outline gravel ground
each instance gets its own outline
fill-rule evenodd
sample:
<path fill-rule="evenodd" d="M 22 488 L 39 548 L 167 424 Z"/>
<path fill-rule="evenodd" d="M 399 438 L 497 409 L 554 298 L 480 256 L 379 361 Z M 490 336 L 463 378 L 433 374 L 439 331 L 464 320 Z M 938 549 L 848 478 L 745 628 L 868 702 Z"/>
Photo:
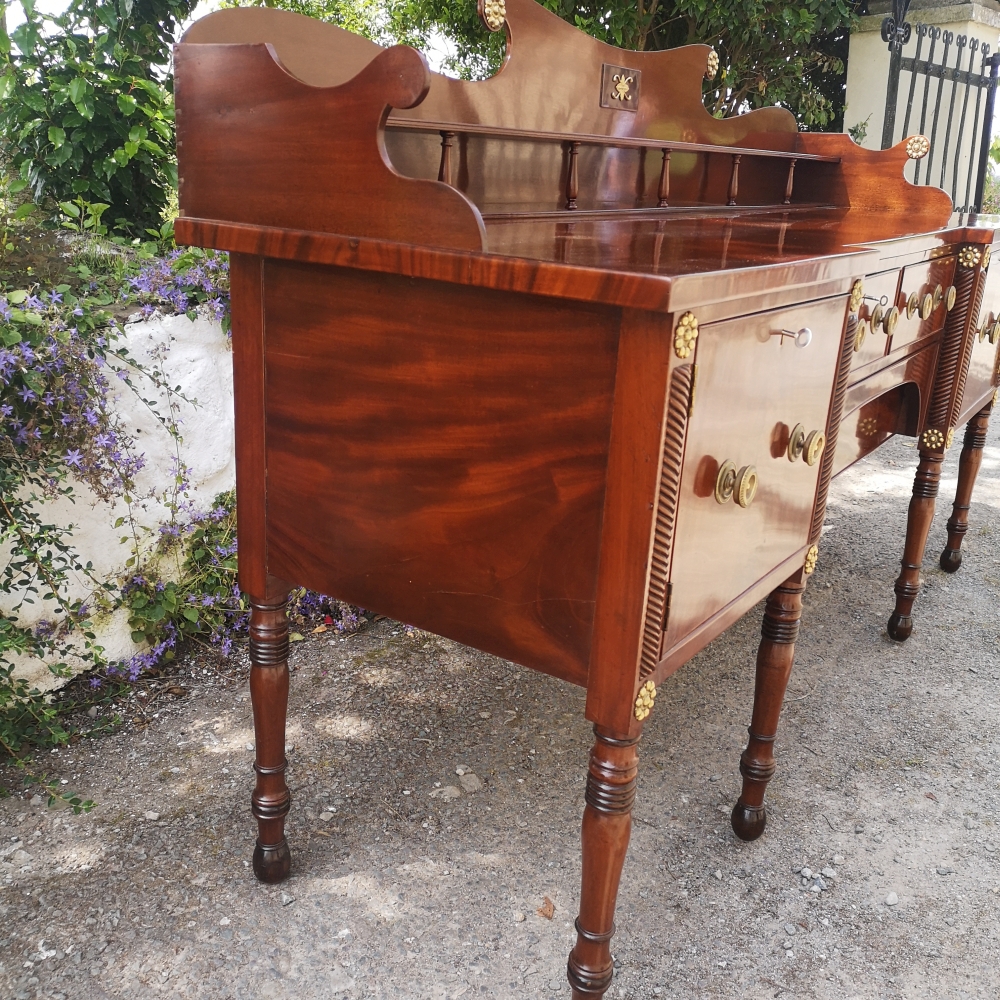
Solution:
<path fill-rule="evenodd" d="M 243 665 L 232 679 L 185 661 L 177 668 L 185 696 L 163 696 L 147 722 L 46 755 L 48 769 L 99 802 L 88 816 L 12 798 L 0 802 L 0 996 L 7 998 L 203 997 L 208 998 L 528 998 L 569 995 L 564 972 L 578 896 L 580 823 L 589 735 L 582 690 L 384 619 L 350 639 L 320 634 L 295 645 L 289 732 L 293 877 L 280 887 L 259 886 L 250 873 L 251 712 Z M 915 458 L 912 444 L 898 440 L 836 481 L 817 572 L 806 595 L 804 622 L 778 740 L 778 772 L 769 789 L 770 825 L 760 842 L 744 845 L 731 834 L 727 815 L 739 790 L 738 759 L 750 714 L 759 607 L 663 685 L 643 737 L 634 829 L 618 907 L 617 973 L 610 997 L 985 998 L 1000 994 L 1000 829 L 998 594 L 1000 587 L 1000 421 L 994 421 L 960 573 L 950 578 L 937 568 L 960 448 L 950 455 L 912 639 L 898 646 L 885 637 Z"/>

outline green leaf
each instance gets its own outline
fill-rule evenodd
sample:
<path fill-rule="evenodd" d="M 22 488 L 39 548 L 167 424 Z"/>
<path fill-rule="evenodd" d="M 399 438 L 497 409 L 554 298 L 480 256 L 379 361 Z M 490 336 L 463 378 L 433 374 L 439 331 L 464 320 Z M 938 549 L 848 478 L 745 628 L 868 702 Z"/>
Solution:
<path fill-rule="evenodd" d="M 49 141 L 56 149 L 62 147 L 66 139 L 65 131 L 61 128 L 56 126 L 50 126 L 47 133 Z"/>
<path fill-rule="evenodd" d="M 28 292 L 25 290 L 18 290 L 10 291 L 7 296 L 9 303 L 19 304 L 23 303 L 28 297 Z"/>
<path fill-rule="evenodd" d="M 81 213 L 80 207 L 70 202 L 60 202 L 59 205 L 60 209 L 66 214 L 74 218 L 79 218 Z"/>
<path fill-rule="evenodd" d="M 78 104 L 82 101 L 87 89 L 87 81 L 82 77 L 76 77 L 70 83 L 68 87 L 68 94 L 73 104 Z"/>
<path fill-rule="evenodd" d="M 140 142 L 148 137 L 148 130 L 141 126 L 134 126 L 129 133 L 129 140 L 133 142 Z"/>
<path fill-rule="evenodd" d="M 0 78 L 0 101 L 7 99 L 14 91 L 16 87 L 16 79 L 12 73 L 9 72 Z M 7 43 L 7 51 L 9 51 L 9 40 Z"/>
<path fill-rule="evenodd" d="M 117 96 L 117 105 L 122 114 L 130 115 L 135 112 L 137 105 L 136 99 L 130 95 L 122 94 Z"/>
<path fill-rule="evenodd" d="M 18 178 L 10 182 L 8 189 L 11 194 L 16 194 L 21 192 L 29 185 L 27 180 Z"/>
<path fill-rule="evenodd" d="M 32 203 L 28 202 L 21 205 L 17 208 L 13 214 L 13 218 L 19 221 L 25 219 L 36 211 L 36 206 Z"/>

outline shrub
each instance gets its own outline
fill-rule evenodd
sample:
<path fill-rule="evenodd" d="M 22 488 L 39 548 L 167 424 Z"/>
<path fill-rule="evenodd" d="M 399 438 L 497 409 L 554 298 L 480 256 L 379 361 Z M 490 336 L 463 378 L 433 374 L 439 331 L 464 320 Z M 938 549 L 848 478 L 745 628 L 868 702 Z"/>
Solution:
<path fill-rule="evenodd" d="M 171 189 L 176 187 L 176 166 L 173 156 L 173 108 L 170 84 L 164 73 L 177 23 L 191 12 L 196 0 L 73 0 L 62 15 L 48 16 L 35 11 L 34 0 L 22 0 L 27 19 L 10 36 L 0 30 L 0 131 L 8 158 L 38 203 L 76 205 L 79 211 L 63 210 L 73 218 L 83 217 L 89 205 L 102 206 L 106 223 L 135 233 L 158 226 Z"/>

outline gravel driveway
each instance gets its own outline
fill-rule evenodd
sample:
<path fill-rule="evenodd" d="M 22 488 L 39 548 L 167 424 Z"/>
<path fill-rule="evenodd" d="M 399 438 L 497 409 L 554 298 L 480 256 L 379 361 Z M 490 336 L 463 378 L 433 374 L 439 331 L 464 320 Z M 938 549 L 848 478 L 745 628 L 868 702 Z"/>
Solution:
<path fill-rule="evenodd" d="M 147 722 L 49 753 L 41 764 L 99 803 L 84 817 L 19 798 L 0 800 L 0 998 L 202 997 L 207 998 L 568 998 L 565 969 L 578 897 L 580 821 L 590 734 L 579 689 L 386 619 L 350 639 L 324 632 L 295 645 L 289 732 L 293 877 L 280 887 L 259 886 L 250 874 L 252 724 L 243 663 L 227 675 L 186 660 L 169 684 L 188 693 L 156 700 Z M 635 824 L 617 914 L 617 973 L 609 997 L 977 998 L 1000 994 L 1000 717 L 1000 420 L 994 421 L 965 544 L 965 564 L 954 578 L 937 569 L 960 448 L 952 448 L 911 639 L 897 646 L 885 636 L 916 453 L 899 439 L 836 481 L 779 734 L 767 832 L 750 846 L 734 839 L 727 816 L 739 790 L 738 759 L 749 720 L 761 609 L 757 608 L 662 686 L 642 742 Z"/>

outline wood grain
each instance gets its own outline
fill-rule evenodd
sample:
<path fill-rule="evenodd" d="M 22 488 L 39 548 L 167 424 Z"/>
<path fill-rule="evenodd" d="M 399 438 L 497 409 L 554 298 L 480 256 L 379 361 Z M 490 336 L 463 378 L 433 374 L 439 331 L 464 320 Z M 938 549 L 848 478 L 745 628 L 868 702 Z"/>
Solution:
<path fill-rule="evenodd" d="M 346 270 L 269 261 L 265 273 L 268 427 L 268 546 L 272 572 L 325 593 L 579 683 L 587 680 L 618 345 L 618 315 L 612 310 L 572 308 L 571 304 Z"/>

